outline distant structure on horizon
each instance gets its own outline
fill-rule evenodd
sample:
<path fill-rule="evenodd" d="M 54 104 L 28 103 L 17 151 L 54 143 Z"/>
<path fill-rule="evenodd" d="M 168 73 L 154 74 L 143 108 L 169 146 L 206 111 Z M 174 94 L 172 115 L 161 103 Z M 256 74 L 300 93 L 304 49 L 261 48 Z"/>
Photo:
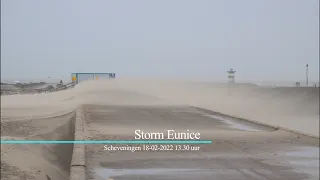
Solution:
<path fill-rule="evenodd" d="M 228 82 L 233 84 L 234 82 L 235 84 L 235 75 L 234 75 L 236 71 L 233 70 L 233 68 L 231 68 L 227 71 L 228 75 Z"/>
<path fill-rule="evenodd" d="M 306 85 L 308 88 L 308 82 L 309 84 L 308 80 L 309 82 L 308 77 L 308 64 L 306 64 Z"/>
<path fill-rule="evenodd" d="M 72 73 L 71 76 L 72 82 L 74 82 L 78 83 L 82 81 L 89 80 L 97 80 L 110 79 L 114 79 L 115 77 L 115 73 Z"/>

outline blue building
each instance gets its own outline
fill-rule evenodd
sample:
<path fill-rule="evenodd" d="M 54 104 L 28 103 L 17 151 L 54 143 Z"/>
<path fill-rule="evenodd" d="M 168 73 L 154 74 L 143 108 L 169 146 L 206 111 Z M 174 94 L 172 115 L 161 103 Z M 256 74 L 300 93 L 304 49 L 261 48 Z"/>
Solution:
<path fill-rule="evenodd" d="M 78 83 L 82 81 L 89 80 L 99 80 L 114 79 L 115 77 L 115 73 L 72 73 L 71 75 L 72 81 Z"/>

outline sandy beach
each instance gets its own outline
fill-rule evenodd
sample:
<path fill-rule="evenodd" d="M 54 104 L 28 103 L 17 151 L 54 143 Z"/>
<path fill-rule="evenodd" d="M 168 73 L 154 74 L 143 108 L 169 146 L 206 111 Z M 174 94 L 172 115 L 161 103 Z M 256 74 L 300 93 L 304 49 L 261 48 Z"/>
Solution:
<path fill-rule="evenodd" d="M 202 83 L 183 81 L 142 79 L 118 79 L 107 81 L 89 81 L 80 83 L 74 88 L 62 91 L 49 93 L 26 95 L 1 96 L 1 140 L 17 139 L 72 140 L 74 135 L 75 109 L 81 105 L 86 105 L 92 121 L 88 120 L 88 131 L 87 138 L 92 139 L 100 137 L 129 138 L 130 134 L 134 128 L 143 127 L 150 130 L 164 129 L 174 127 L 178 129 L 183 126 L 203 131 L 204 137 L 221 141 L 225 140 L 249 143 L 241 147 L 247 148 L 253 153 L 269 153 L 281 150 L 288 152 L 296 145 L 301 146 L 307 144 L 303 138 L 295 142 L 291 141 L 297 136 L 281 130 L 271 134 L 266 130 L 258 133 L 231 131 L 221 125 L 221 129 L 209 120 L 190 115 L 191 119 L 184 115 L 185 121 L 175 120 L 174 115 L 166 114 L 167 110 L 163 111 L 163 115 L 152 115 L 150 111 L 141 110 L 137 111 L 133 110 L 131 115 L 127 109 L 118 121 L 112 121 L 112 116 L 116 119 L 119 114 L 112 115 L 114 107 L 142 106 L 147 107 L 181 107 L 175 110 L 185 113 L 191 111 L 189 106 L 196 107 L 231 116 L 250 120 L 290 130 L 319 138 L 319 88 L 287 87 L 267 88 L 255 86 L 236 85 L 232 86 L 226 84 Z M 21 179 L 46 179 L 58 180 L 69 179 L 69 169 L 72 153 L 73 145 L 1 145 L 1 178 L 10 180 Z M 92 164 L 98 163 L 94 160 L 100 156 L 98 150 L 93 145 L 88 151 L 88 161 Z M 226 143 L 221 146 L 207 146 L 207 151 L 213 153 L 221 152 L 221 150 L 229 151 Z M 95 110 L 90 110 L 93 106 L 103 107 L 103 116 L 95 116 Z M 123 154 L 117 153 L 109 160 L 105 153 L 103 157 L 109 162 L 117 161 Z M 270 138 L 275 140 L 267 146 L 257 145 L 267 143 Z M 136 154 L 136 158 L 143 156 L 148 157 L 153 155 L 140 153 L 141 155 Z M 109 121 L 104 123 L 94 122 L 105 118 Z M 319 177 L 318 172 L 313 172 L 313 177 Z M 139 118 L 134 118 L 134 114 L 139 112 Z M 310 146 L 319 147 L 313 141 Z M 165 154 L 158 153 L 159 158 L 164 157 Z M 129 157 L 134 157 L 126 154 L 122 157 Z M 204 166 L 200 161 L 198 166 Z M 187 163 L 184 159 L 180 163 Z M 199 118 L 199 124 L 195 123 Z M 286 141 L 289 136 L 290 142 Z M 132 117 L 131 121 L 126 121 Z M 111 117 L 107 117 L 109 113 Z M 137 127 L 133 127 L 135 123 Z M 106 162 L 108 166 L 112 166 Z"/>

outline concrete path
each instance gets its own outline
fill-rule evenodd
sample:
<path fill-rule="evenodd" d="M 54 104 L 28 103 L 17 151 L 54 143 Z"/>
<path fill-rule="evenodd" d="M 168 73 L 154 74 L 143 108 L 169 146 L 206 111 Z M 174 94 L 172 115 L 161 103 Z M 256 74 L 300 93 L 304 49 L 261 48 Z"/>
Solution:
<path fill-rule="evenodd" d="M 132 140 L 135 136 L 135 130 L 140 130 L 146 132 L 164 132 L 169 129 L 181 132 L 187 129 L 194 132 L 200 132 L 202 140 L 212 140 L 213 144 L 203 145 L 166 145 L 166 147 L 158 145 L 158 150 L 144 150 L 143 145 L 87 145 L 86 150 L 87 166 L 89 179 L 104 180 L 108 179 L 121 180 L 152 180 L 163 180 L 167 179 L 178 180 L 192 180 L 196 179 L 207 180 L 217 179 L 232 180 L 251 180 L 255 179 L 268 180 L 280 180 L 288 179 L 292 180 L 313 179 L 319 179 L 319 148 L 316 140 L 277 130 L 243 122 L 216 114 L 201 111 L 201 110 L 185 106 L 132 106 L 123 105 L 119 106 L 85 105 L 84 109 L 87 123 L 86 132 L 87 139 L 100 140 Z M 127 148 L 126 150 L 112 149 L 120 147 Z"/>

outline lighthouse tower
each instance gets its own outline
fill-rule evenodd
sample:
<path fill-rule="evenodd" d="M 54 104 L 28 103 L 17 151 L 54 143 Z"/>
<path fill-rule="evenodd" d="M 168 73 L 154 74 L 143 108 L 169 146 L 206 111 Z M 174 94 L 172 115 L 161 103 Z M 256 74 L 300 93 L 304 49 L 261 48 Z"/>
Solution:
<path fill-rule="evenodd" d="M 235 76 L 234 75 L 236 71 L 235 72 L 232 68 L 227 71 L 228 75 L 228 82 L 231 83 L 235 83 Z"/>

